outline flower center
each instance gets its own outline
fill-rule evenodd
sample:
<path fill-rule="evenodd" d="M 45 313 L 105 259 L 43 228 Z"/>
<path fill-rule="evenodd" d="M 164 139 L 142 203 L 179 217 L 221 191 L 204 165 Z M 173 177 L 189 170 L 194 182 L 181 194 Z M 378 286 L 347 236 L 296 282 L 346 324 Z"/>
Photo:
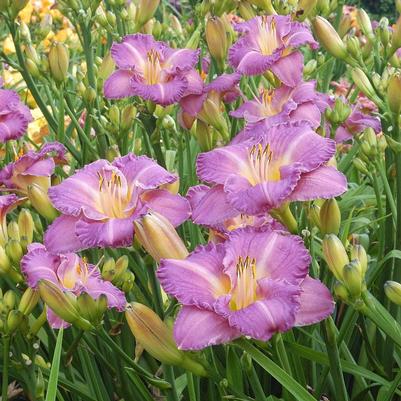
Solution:
<path fill-rule="evenodd" d="M 130 197 L 126 187 L 122 181 L 121 175 L 114 171 L 103 171 L 101 172 L 97 172 L 99 183 L 99 198 L 98 211 L 112 218 L 126 218 L 129 214 L 126 210 L 130 200 Z"/>
<path fill-rule="evenodd" d="M 240 310 L 246 307 L 255 302 L 258 298 L 257 293 L 256 266 L 256 259 L 248 257 L 245 258 L 239 257 L 236 267 L 237 271 L 237 278 L 236 285 L 232 293 L 232 297 L 230 301 L 230 308 L 233 310 Z"/>
<path fill-rule="evenodd" d="M 266 56 L 272 55 L 275 50 L 279 47 L 279 40 L 277 35 L 276 24 L 274 16 L 269 23 L 267 16 L 263 16 L 262 20 L 259 24 L 259 30 L 257 42 L 259 46 L 261 53 Z"/>
<path fill-rule="evenodd" d="M 248 160 L 247 169 L 245 176 L 248 180 L 252 186 L 254 186 L 260 183 L 268 181 L 280 181 L 280 172 L 278 168 L 276 162 L 274 165 L 272 162 L 272 158 L 273 154 L 270 148 L 270 146 L 268 143 L 264 148 L 261 143 L 257 145 L 253 145 L 249 152 L 248 156 Z"/>
<path fill-rule="evenodd" d="M 274 90 L 264 90 L 262 94 L 261 105 L 262 112 L 262 116 L 270 117 L 271 116 L 278 114 L 281 110 L 277 110 L 277 108 L 273 106 L 272 102 L 274 97 Z"/>
<path fill-rule="evenodd" d="M 145 65 L 144 72 L 144 79 L 147 84 L 152 85 L 156 84 L 160 82 L 160 77 L 162 69 L 160 63 L 160 55 L 156 50 L 152 49 L 147 54 L 147 61 Z"/>

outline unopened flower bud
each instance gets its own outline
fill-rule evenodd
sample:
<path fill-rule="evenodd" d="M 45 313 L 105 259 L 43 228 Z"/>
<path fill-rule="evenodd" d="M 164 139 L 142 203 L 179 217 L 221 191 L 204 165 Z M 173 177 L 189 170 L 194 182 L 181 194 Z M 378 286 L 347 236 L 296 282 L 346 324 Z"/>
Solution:
<path fill-rule="evenodd" d="M 139 29 L 151 19 L 152 19 L 160 3 L 160 0 L 139 0 L 139 1 L 135 18 L 136 25 L 137 29 Z"/>
<path fill-rule="evenodd" d="M 240 1 L 238 8 L 239 15 L 246 21 L 251 19 L 255 17 L 256 15 L 255 11 L 251 4 L 247 1 Z"/>
<path fill-rule="evenodd" d="M 9 8 L 10 4 L 9 6 L 10 0 L 0 0 L 0 12 L 5 11 Z"/>
<path fill-rule="evenodd" d="M 329 234 L 324 237 L 322 246 L 324 258 L 329 268 L 334 275 L 338 279 L 336 280 L 342 281 L 342 277 L 343 271 L 344 266 L 349 263 L 349 259 L 344 246 L 337 236 L 333 234 Z"/>
<path fill-rule="evenodd" d="M 276 14 L 276 12 L 272 4 L 272 1 L 270 0 L 248 0 L 249 2 L 250 3 L 258 7 L 267 12 L 267 14 Z"/>
<path fill-rule="evenodd" d="M 32 206 L 35 208 L 38 213 L 50 221 L 53 221 L 58 215 L 57 210 L 53 207 L 47 194 L 38 184 L 33 184 L 28 186 L 27 191 L 28 189 L 28 197 L 31 202 Z"/>
<path fill-rule="evenodd" d="M 363 174 L 368 175 L 369 173 L 369 171 L 365 162 L 364 162 L 359 158 L 354 158 L 352 161 L 353 164 L 356 169 Z"/>
<path fill-rule="evenodd" d="M 34 227 L 34 222 L 31 214 L 29 210 L 27 209 L 22 209 L 19 214 L 18 217 L 18 224 L 20 236 L 22 240 L 25 240 L 27 245 L 31 243 L 32 243 L 33 239 Z"/>
<path fill-rule="evenodd" d="M 392 75 L 390 79 L 389 80 L 387 90 L 387 99 L 390 110 L 394 113 L 399 114 L 401 110 L 401 75 L 397 73 L 397 74 Z"/>
<path fill-rule="evenodd" d="M 23 315 L 20 311 L 16 310 L 11 310 L 8 315 L 7 320 L 7 326 L 6 324 L 7 330 L 7 334 L 11 334 L 15 332 L 17 330 L 21 323 L 23 319 Z"/>
<path fill-rule="evenodd" d="M 28 42 L 32 41 L 31 40 L 31 36 L 29 28 L 26 23 L 22 21 L 20 24 L 19 29 L 21 38 L 25 41 Z"/>
<path fill-rule="evenodd" d="M 315 204 L 311 204 L 308 210 L 308 218 L 312 225 L 316 226 L 316 227 L 320 228 L 320 208 L 319 206 Z"/>
<path fill-rule="evenodd" d="M 170 115 L 167 115 L 163 117 L 162 124 L 163 128 L 169 131 L 173 131 L 173 133 L 176 129 L 175 121 L 174 120 Z"/>
<path fill-rule="evenodd" d="M 18 309 L 23 315 L 28 316 L 33 310 L 37 304 L 39 300 L 40 296 L 39 291 L 28 287 L 25 291 L 21 298 L 18 308 Z"/>
<path fill-rule="evenodd" d="M 208 18 L 205 30 L 207 46 L 211 55 L 217 62 L 220 66 L 224 66 L 224 61 L 226 58 L 228 47 L 227 35 L 224 23 L 220 17 L 215 16 Z"/>
<path fill-rule="evenodd" d="M 23 255 L 23 250 L 19 241 L 17 240 L 9 240 L 7 244 L 6 245 L 5 250 L 9 258 L 14 264 L 18 266 L 21 259 Z"/>
<path fill-rule="evenodd" d="M 5 250 L 1 245 L 0 247 L 0 274 L 7 274 L 7 273 L 11 268 L 11 262 Z"/>
<path fill-rule="evenodd" d="M 341 18 L 340 23 L 338 29 L 338 33 L 341 38 L 343 38 L 350 30 L 352 26 L 352 19 L 350 15 L 348 14 L 343 14 Z"/>
<path fill-rule="evenodd" d="M 358 38 L 354 36 L 350 37 L 349 37 L 346 43 L 347 50 L 350 55 L 356 59 L 358 59 L 361 55 L 361 50 L 360 43 Z"/>
<path fill-rule="evenodd" d="M 201 111 L 198 115 L 203 121 L 212 126 L 222 135 L 224 139 L 227 139 L 228 133 L 228 126 L 223 114 L 220 109 L 218 104 L 211 99 L 207 98 L 204 103 Z"/>
<path fill-rule="evenodd" d="M 352 297 L 356 297 L 360 296 L 362 289 L 362 285 L 364 277 L 360 263 L 355 259 L 348 264 L 344 266 L 342 276 L 343 274 L 343 282 L 346 286 L 349 292 Z"/>
<path fill-rule="evenodd" d="M 400 16 L 395 24 L 392 36 L 392 40 L 391 53 L 394 53 L 397 49 L 401 47 L 401 16 Z"/>
<path fill-rule="evenodd" d="M 346 47 L 338 34 L 331 24 L 324 18 L 318 15 L 312 22 L 313 28 L 316 35 L 319 41 L 323 46 L 326 50 L 329 53 L 333 56 L 340 59 L 347 59 L 348 55 Z"/>
<path fill-rule="evenodd" d="M 133 287 L 135 279 L 135 274 L 130 271 L 126 271 L 120 280 L 122 284 L 121 285 L 121 289 L 126 293 L 130 291 Z"/>
<path fill-rule="evenodd" d="M 314 59 L 310 59 L 306 64 L 304 68 L 304 74 L 305 76 L 309 76 L 314 73 L 317 67 L 317 61 Z"/>
<path fill-rule="evenodd" d="M 14 308 L 16 304 L 16 295 L 14 291 L 13 290 L 9 290 L 3 294 L 3 305 L 7 308 L 5 309 L 10 310 Z"/>
<path fill-rule="evenodd" d="M 364 9 L 360 8 L 357 11 L 357 22 L 365 36 L 371 41 L 374 40 L 374 35 L 371 21 L 368 15 Z"/>
<path fill-rule="evenodd" d="M 118 280 L 125 274 L 128 268 L 129 262 L 129 260 L 127 256 L 125 254 L 117 259 L 114 266 L 115 274 L 115 279 Z"/>
<path fill-rule="evenodd" d="M 69 62 L 69 53 L 67 47 L 62 43 L 56 42 L 51 48 L 48 57 L 50 71 L 54 80 L 58 83 L 63 83 L 66 79 L 68 74 Z"/>
<path fill-rule="evenodd" d="M 397 282 L 393 281 L 387 281 L 384 286 L 384 290 L 386 295 L 389 299 L 392 302 L 398 305 L 401 305 L 401 284 Z"/>
<path fill-rule="evenodd" d="M 338 299 L 345 302 L 348 301 L 350 295 L 346 286 L 341 282 L 337 281 L 334 285 L 334 293 Z"/>
<path fill-rule="evenodd" d="M 360 91 L 361 91 L 370 99 L 374 101 L 378 98 L 377 97 L 375 90 L 369 80 L 365 73 L 358 67 L 352 70 L 352 78 L 354 82 Z"/>
<path fill-rule="evenodd" d="M 158 262 L 163 258 L 182 259 L 186 258 L 188 256 L 188 252 L 184 244 L 172 224 L 163 216 L 155 212 L 151 212 L 143 216 L 141 220 L 134 221 L 135 230 L 135 234 L 138 240 L 150 255 Z"/>
<path fill-rule="evenodd" d="M 360 264 L 362 272 L 363 277 L 364 276 L 367 270 L 368 264 L 368 259 L 367 254 L 364 247 L 360 244 L 356 244 L 351 247 L 350 258 L 352 260 L 358 260 Z"/>
<path fill-rule="evenodd" d="M 131 105 L 126 105 L 123 109 L 121 113 L 121 128 L 124 132 L 130 130 L 134 122 L 137 112 L 137 110 L 135 106 Z"/>
<path fill-rule="evenodd" d="M 76 301 L 65 293 L 55 284 L 46 280 L 40 281 L 38 286 L 41 298 L 58 316 L 67 322 L 75 325 L 84 330 L 88 330 L 92 328 L 92 325 L 86 320 L 82 318 L 76 306 Z"/>
<path fill-rule="evenodd" d="M 115 260 L 111 257 L 107 259 L 106 259 L 103 265 L 102 270 L 102 278 L 107 281 L 112 281 L 114 278 L 116 273 L 115 266 Z"/>
<path fill-rule="evenodd" d="M 197 49 L 199 45 L 201 34 L 201 29 L 199 26 L 192 34 L 190 38 L 186 44 L 185 47 L 191 49 Z"/>
<path fill-rule="evenodd" d="M 298 2 L 296 15 L 300 16 L 297 18 L 302 21 L 303 21 L 312 13 L 316 6 L 317 2 L 317 0 L 299 0 Z"/>
<path fill-rule="evenodd" d="M 96 326 L 101 322 L 104 313 L 107 308 L 107 297 L 103 294 L 95 301 L 87 292 L 82 292 L 77 298 L 77 308 L 79 312 L 82 317 Z M 104 298 L 99 302 L 100 298 Z"/>
<path fill-rule="evenodd" d="M 115 64 L 110 52 L 108 52 L 104 57 L 98 71 L 98 77 L 103 80 L 109 77 L 114 70 L 115 68 Z"/>
<path fill-rule="evenodd" d="M 327 199 L 322 206 L 320 210 L 320 230 L 322 234 L 333 234 L 338 235 L 341 223 L 341 213 L 337 203 L 336 199 L 332 198 L 333 199 Z"/>
<path fill-rule="evenodd" d="M 11 239 L 18 241 L 20 240 L 20 234 L 19 230 L 18 223 L 14 221 L 11 221 L 8 225 L 7 227 L 8 237 Z"/>

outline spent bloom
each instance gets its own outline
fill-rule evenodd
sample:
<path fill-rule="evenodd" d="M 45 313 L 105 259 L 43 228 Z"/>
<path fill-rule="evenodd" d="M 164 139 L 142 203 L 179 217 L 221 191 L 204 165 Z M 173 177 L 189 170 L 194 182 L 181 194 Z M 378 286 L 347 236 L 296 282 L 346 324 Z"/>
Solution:
<path fill-rule="evenodd" d="M 112 247 L 129 246 L 133 240 L 133 222 L 138 219 L 149 211 L 154 211 L 165 217 L 175 226 L 179 225 L 189 217 L 189 206 L 186 199 L 159 187 L 176 181 L 177 177 L 169 172 L 147 157 L 130 154 L 123 157 L 117 158 L 111 163 L 106 160 L 98 160 L 86 166 L 65 180 L 60 184 L 49 189 L 49 197 L 55 208 L 62 213 L 49 227 L 45 235 L 45 245 L 51 252 L 67 252 L 94 247 Z"/>
<path fill-rule="evenodd" d="M 100 272 L 96 266 L 89 264 L 83 259 L 74 253 L 60 254 L 51 254 L 42 244 L 34 243 L 28 247 L 28 253 L 21 259 L 21 270 L 26 277 L 28 286 L 32 288 L 36 288 L 41 280 L 45 280 L 54 284 L 61 290 L 74 296 L 78 296 L 82 293 L 85 292 L 95 299 L 99 298 L 103 293 L 107 298 L 107 304 L 109 308 L 116 308 L 120 311 L 124 310 L 126 303 L 124 293 L 109 282 L 102 280 Z M 47 310 L 47 317 L 50 325 L 54 328 L 66 327 L 69 324 L 60 318 L 49 308 Z"/>
<path fill-rule="evenodd" d="M 263 137 L 250 139 L 239 143 L 215 149 L 209 152 L 200 154 L 197 161 L 197 170 L 199 178 L 208 183 L 216 185 L 223 185 L 229 202 L 234 208 L 243 213 L 253 215 L 278 208 L 287 202 L 296 201 L 304 201 L 322 198 L 331 198 L 346 192 L 347 184 L 345 176 L 334 168 L 325 165 L 335 153 L 335 141 L 320 136 L 313 131 L 308 123 L 303 122 L 295 124 L 282 124 L 265 130 Z"/>
<path fill-rule="evenodd" d="M 111 50 L 111 54 L 118 68 L 105 82 L 104 91 L 106 97 L 114 99 L 137 96 L 164 106 L 178 102 L 185 95 L 191 93 L 201 93 L 203 84 L 201 78 L 194 68 L 198 61 L 199 51 L 188 49 L 173 49 L 163 42 L 155 41 L 152 35 L 138 34 L 126 36 L 121 43 L 114 43 Z"/>
<path fill-rule="evenodd" d="M 162 286 L 167 293 L 175 297 L 183 306 L 175 322 L 174 333 L 177 346 L 182 349 L 200 349 L 208 346 L 227 342 L 244 335 L 267 342 L 276 332 L 284 332 L 295 326 L 301 326 L 315 323 L 327 317 L 333 311 L 333 301 L 329 291 L 321 282 L 308 276 L 310 257 L 300 238 L 281 231 L 273 231 L 269 226 L 257 229 L 251 228 L 240 229 L 232 233 L 226 242 L 219 244 L 210 243 L 205 246 L 200 246 L 184 260 L 163 259 L 157 274 Z"/>
<path fill-rule="evenodd" d="M 259 75 L 271 70 L 283 83 L 289 86 L 293 86 L 302 80 L 303 62 L 303 57 L 302 52 L 294 50 L 303 45 L 308 44 L 314 49 L 318 47 L 318 43 L 314 39 L 307 25 L 299 22 L 293 22 L 289 16 L 270 15 L 272 16 L 259 16 L 245 22 L 235 25 L 235 30 L 239 32 L 241 36 L 237 41 L 229 50 L 229 62 L 232 67 L 243 74 L 248 75 Z"/>
<path fill-rule="evenodd" d="M 19 193 L 27 194 L 28 186 L 35 184 L 47 191 L 51 184 L 51 176 L 54 172 L 56 163 L 66 163 L 65 155 L 66 151 L 65 146 L 57 142 L 44 144 L 39 151 L 35 151 L 31 150 L 17 159 L 15 162 L 9 164 L 0 170 L 0 183 L 11 189 L 17 189 Z"/>
<path fill-rule="evenodd" d="M 15 91 L 3 89 L 0 89 L 0 143 L 3 143 L 9 140 L 20 138 L 26 131 L 29 123 L 32 121 L 32 116 L 29 108 L 22 103 L 18 95 Z"/>

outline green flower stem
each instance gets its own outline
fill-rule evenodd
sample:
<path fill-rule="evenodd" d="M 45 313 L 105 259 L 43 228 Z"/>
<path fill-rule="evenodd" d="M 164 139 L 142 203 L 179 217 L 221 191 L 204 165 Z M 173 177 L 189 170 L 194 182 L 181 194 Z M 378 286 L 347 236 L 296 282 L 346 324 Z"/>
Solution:
<path fill-rule="evenodd" d="M 2 401 L 7 401 L 8 399 L 8 377 L 9 365 L 9 361 L 10 355 L 9 357 L 11 338 L 9 335 L 4 335 L 3 338 L 3 353 L 2 386 Z"/>
<path fill-rule="evenodd" d="M 189 398 L 189 401 L 198 401 L 195 388 L 194 382 L 194 378 L 192 373 L 190 372 L 186 372 L 187 382 L 187 386 Z"/>
<path fill-rule="evenodd" d="M 282 385 L 290 393 L 294 396 L 297 401 L 316 401 L 316 399 L 302 386 L 289 375 L 280 367 L 253 345 L 248 341 L 244 339 L 240 339 L 236 341 L 236 344 L 251 356 L 259 365 Z"/>
<path fill-rule="evenodd" d="M 49 125 L 54 132 L 57 132 L 58 127 L 55 119 L 49 111 L 32 78 L 25 66 L 24 58 L 21 49 L 22 48 L 19 40 L 17 30 L 17 26 L 14 21 L 10 22 L 6 19 L 13 40 L 16 53 L 20 67 L 20 71 L 23 78 L 26 84 L 42 113 L 46 119 Z"/>
<path fill-rule="evenodd" d="M 331 317 L 330 317 L 321 323 L 323 333 L 330 364 L 330 369 L 331 375 L 336 389 L 337 397 L 338 401 L 347 401 L 349 400 L 342 372 L 341 362 L 340 361 L 339 352 L 336 335 L 335 325 Z"/>

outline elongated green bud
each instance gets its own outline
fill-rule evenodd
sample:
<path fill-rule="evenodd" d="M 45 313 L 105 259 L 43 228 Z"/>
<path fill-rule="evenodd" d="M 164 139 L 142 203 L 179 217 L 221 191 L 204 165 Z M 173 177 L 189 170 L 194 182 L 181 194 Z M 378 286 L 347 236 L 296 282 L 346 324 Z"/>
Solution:
<path fill-rule="evenodd" d="M 329 234 L 324 237 L 322 246 L 324 258 L 329 268 L 334 275 L 338 279 L 336 280 L 342 281 L 343 279 L 342 275 L 344 266 L 349 263 L 349 259 L 345 249 L 342 243 L 337 236 L 333 234 Z"/>
<path fill-rule="evenodd" d="M 207 46 L 211 55 L 218 63 L 220 65 L 224 64 L 224 61 L 226 58 L 228 47 L 227 35 L 225 25 L 221 18 L 216 16 L 212 16 L 207 20 L 205 30 Z"/>
<path fill-rule="evenodd" d="M 351 75 L 354 82 L 360 91 L 362 91 L 367 97 L 375 102 L 376 102 L 378 98 L 377 97 L 376 92 L 368 78 L 364 72 L 358 67 L 357 67 L 352 70 L 352 71 Z"/>
<path fill-rule="evenodd" d="M 67 48 L 64 44 L 56 42 L 51 48 L 48 57 L 50 71 L 54 79 L 57 83 L 61 83 L 65 81 L 67 77 L 68 73 L 69 63 L 69 53 Z"/>
<path fill-rule="evenodd" d="M 357 10 L 357 19 L 358 23 L 361 28 L 362 32 L 366 35 L 369 40 L 374 40 L 374 35 L 371 21 L 368 15 L 364 9 L 361 8 Z"/>
<path fill-rule="evenodd" d="M 384 286 L 384 290 L 386 295 L 390 300 L 392 302 L 398 305 L 401 305 L 401 284 L 397 282 L 393 281 L 387 281 Z"/>
<path fill-rule="evenodd" d="M 337 202 L 335 198 L 329 199 L 325 201 L 320 210 L 320 230 L 322 234 L 333 234 L 338 235 L 341 223 L 341 213 Z"/>
<path fill-rule="evenodd" d="M 138 220 L 134 222 L 136 238 L 152 257 L 158 262 L 163 258 L 182 259 L 186 258 L 188 256 L 188 252 L 183 242 L 170 222 L 163 216 L 155 212 L 151 212 L 144 216 L 140 221 Z"/>
<path fill-rule="evenodd" d="M 351 296 L 355 297 L 359 297 L 361 293 L 363 280 L 362 268 L 358 260 L 353 260 L 348 264 L 344 266 L 343 271 L 343 281 L 347 288 Z"/>
<path fill-rule="evenodd" d="M 334 285 L 334 293 L 338 299 L 339 299 L 342 301 L 347 302 L 349 298 L 350 295 L 346 286 L 341 282 L 337 281 Z"/>
<path fill-rule="evenodd" d="M 6 245 L 5 249 L 7 254 L 9 258 L 14 264 L 18 266 L 23 255 L 23 250 L 21 245 L 19 241 L 17 240 L 10 240 Z"/>
<path fill-rule="evenodd" d="M 321 43 L 328 53 L 337 58 L 345 60 L 348 56 L 347 50 L 345 45 L 336 31 L 330 23 L 324 18 L 318 15 L 312 22 L 313 29 L 320 43 Z"/>
<path fill-rule="evenodd" d="M 27 209 L 22 209 L 18 216 L 18 223 L 19 231 L 21 239 L 25 240 L 27 244 L 28 244 L 32 243 L 33 239 L 34 227 L 34 222 L 31 214 L 29 210 Z"/>
<path fill-rule="evenodd" d="M 5 250 L 1 245 L 0 248 L 0 274 L 6 274 L 11 268 L 11 262 Z"/>
<path fill-rule="evenodd" d="M 35 208 L 38 213 L 50 221 L 53 221 L 58 215 L 57 210 L 53 207 L 47 194 L 38 184 L 33 184 L 27 187 L 28 193 L 28 197 L 31 202 L 32 206 Z"/>
<path fill-rule="evenodd" d="M 392 75 L 390 79 L 389 80 L 387 90 L 387 99 L 390 110 L 394 113 L 399 114 L 401 110 L 401 75 L 397 73 L 397 74 Z"/>
<path fill-rule="evenodd" d="M 149 21 L 154 15 L 160 3 L 160 0 L 139 0 L 139 2 L 137 8 L 136 16 L 135 21 L 137 28 L 138 29 L 139 29 Z"/>
<path fill-rule="evenodd" d="M 56 285 L 54 283 L 44 280 L 40 281 L 38 286 L 41 297 L 46 304 L 60 317 L 64 320 L 79 327 L 84 330 L 88 330 L 92 328 L 92 325 L 86 320 L 82 318 L 76 306 L 76 300 L 75 302 Z"/>
<path fill-rule="evenodd" d="M 19 230 L 18 223 L 14 221 L 11 221 L 8 225 L 7 227 L 8 237 L 11 239 L 18 241 L 20 240 L 20 234 Z"/>
<path fill-rule="evenodd" d="M 364 276 L 367 270 L 368 264 L 368 257 L 365 249 L 362 245 L 358 244 L 356 244 L 351 247 L 350 255 L 350 259 L 352 260 L 356 260 L 355 259 L 359 261 L 362 271 L 363 276 Z"/>
<path fill-rule="evenodd" d="M 29 0 L 13 0 L 9 2 L 9 3 L 11 7 L 11 14 L 12 18 L 15 18 L 22 9 L 24 9 L 27 4 L 28 4 Z"/>
<path fill-rule="evenodd" d="M 240 16 L 246 21 L 251 19 L 255 17 L 256 15 L 255 11 L 251 4 L 247 1 L 241 1 L 238 6 L 238 11 Z"/>
<path fill-rule="evenodd" d="M 23 315 L 20 311 L 16 310 L 12 310 L 8 315 L 6 329 L 7 327 L 7 333 L 10 334 L 14 333 L 17 330 L 21 323 L 23 319 Z"/>
<path fill-rule="evenodd" d="M 39 291 L 28 287 L 25 291 L 21 298 L 18 308 L 18 309 L 23 315 L 28 316 L 33 310 L 37 304 L 39 300 L 40 296 Z"/>

